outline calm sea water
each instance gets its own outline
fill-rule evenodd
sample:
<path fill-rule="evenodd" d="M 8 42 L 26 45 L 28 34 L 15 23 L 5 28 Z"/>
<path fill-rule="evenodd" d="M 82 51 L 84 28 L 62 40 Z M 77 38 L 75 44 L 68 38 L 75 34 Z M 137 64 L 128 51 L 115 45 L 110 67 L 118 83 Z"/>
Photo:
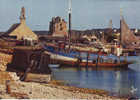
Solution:
<path fill-rule="evenodd" d="M 129 57 L 128 60 L 134 60 L 137 62 L 134 64 L 132 64 L 128 66 L 129 68 L 125 70 L 119 69 L 103 69 L 99 68 L 96 70 L 91 68 L 85 69 L 87 68 L 79 68 L 81 69 L 75 68 L 71 68 L 66 66 L 61 68 L 54 68 L 52 69 L 53 73 L 52 72 L 54 80 L 60 80 L 64 81 L 70 85 L 73 86 L 84 88 L 102 89 L 105 90 L 110 91 L 111 96 L 112 95 L 123 96 L 128 97 L 126 96 L 131 95 L 135 96 L 140 97 L 140 60 L 139 62 L 140 57 L 139 56 L 137 57 Z M 134 92 L 131 91 L 134 90 Z"/>

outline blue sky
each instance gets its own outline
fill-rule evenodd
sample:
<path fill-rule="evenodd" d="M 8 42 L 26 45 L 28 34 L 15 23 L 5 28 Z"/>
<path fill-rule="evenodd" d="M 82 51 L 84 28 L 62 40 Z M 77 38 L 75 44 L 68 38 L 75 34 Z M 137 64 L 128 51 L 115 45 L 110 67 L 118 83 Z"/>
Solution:
<path fill-rule="evenodd" d="M 140 28 L 140 15 L 139 11 L 140 7 L 140 0 L 72 0 L 72 28 L 78 30 L 82 29 L 82 30 L 86 29 L 99 28 L 108 27 L 109 21 L 111 18 L 113 22 L 113 27 L 119 27 L 120 13 L 120 7 L 123 8 L 123 15 L 126 20 L 126 21 L 131 28 Z M 60 16 L 66 20 L 67 22 L 68 20 L 68 0 L 0 0 L 0 31 L 6 31 L 12 24 L 20 22 L 19 21 L 20 11 L 22 6 L 24 6 L 26 10 L 26 15 L 27 19 L 26 22 L 29 27 L 33 30 L 48 30 L 49 28 L 49 23 L 52 17 L 56 16 Z"/>

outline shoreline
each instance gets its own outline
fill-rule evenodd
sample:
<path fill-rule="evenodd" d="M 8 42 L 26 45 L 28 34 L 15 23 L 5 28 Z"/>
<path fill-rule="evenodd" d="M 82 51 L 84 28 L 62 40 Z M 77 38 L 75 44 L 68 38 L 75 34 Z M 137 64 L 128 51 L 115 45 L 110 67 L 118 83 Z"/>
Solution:
<path fill-rule="evenodd" d="M 71 86 L 66 86 L 63 84 L 59 82 L 52 82 L 52 81 L 48 83 L 43 83 L 27 82 L 23 82 L 19 81 L 21 82 L 12 83 L 10 87 L 11 87 L 11 93 L 9 94 L 6 93 L 6 87 L 4 85 L 0 85 L 0 98 L 5 99 L 27 99 L 25 98 L 32 99 L 98 99 L 105 100 L 103 99 L 112 100 L 126 100 L 129 98 L 122 98 L 111 96 L 109 96 L 107 91 L 96 89 L 91 89 L 79 88 Z"/>
<path fill-rule="evenodd" d="M 74 92 L 77 91 L 83 93 L 96 94 L 101 93 L 102 95 L 106 95 L 106 96 L 110 93 L 107 91 L 99 89 L 95 89 L 83 88 L 72 86 L 71 86 L 66 83 L 62 81 L 54 80 L 53 80 L 49 82 L 48 85 L 57 86 L 58 87 L 62 87 L 62 89 L 63 89 Z"/>
<path fill-rule="evenodd" d="M 97 89 L 83 88 L 72 86 L 69 85 L 62 81 L 56 80 L 54 80 L 50 82 L 49 81 L 48 85 L 59 88 L 69 91 L 76 92 L 74 93 L 78 92 L 90 94 L 95 94 L 100 96 L 113 98 L 116 99 L 114 98 L 119 99 L 128 99 L 128 97 L 122 97 L 110 95 L 112 93 L 106 90 L 101 89 Z"/>

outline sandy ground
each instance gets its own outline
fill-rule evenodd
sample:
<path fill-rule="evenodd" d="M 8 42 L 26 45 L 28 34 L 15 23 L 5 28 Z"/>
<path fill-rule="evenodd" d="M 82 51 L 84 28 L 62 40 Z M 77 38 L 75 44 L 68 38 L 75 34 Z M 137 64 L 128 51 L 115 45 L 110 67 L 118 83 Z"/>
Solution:
<path fill-rule="evenodd" d="M 64 86 L 60 86 L 51 84 L 45 84 L 29 82 L 19 82 L 15 84 L 11 84 L 11 92 L 10 94 L 6 93 L 6 86 L 2 85 L 0 85 L 0 98 L 6 99 L 17 98 L 22 98 L 43 99 L 88 99 L 93 100 L 93 99 L 110 100 L 119 100 L 119 98 L 107 96 L 108 95 L 100 95 L 92 93 L 83 93 L 79 91 L 76 89 L 70 90 L 69 87 Z M 124 100 L 126 99 L 122 99 L 120 100 Z"/>

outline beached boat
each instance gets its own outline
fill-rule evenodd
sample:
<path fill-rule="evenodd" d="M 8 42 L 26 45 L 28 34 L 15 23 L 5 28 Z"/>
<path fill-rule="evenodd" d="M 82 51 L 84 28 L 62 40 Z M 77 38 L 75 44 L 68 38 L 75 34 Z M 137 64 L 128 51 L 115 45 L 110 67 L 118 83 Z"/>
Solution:
<path fill-rule="evenodd" d="M 71 51 L 67 53 L 64 51 L 58 50 L 60 51 L 55 51 L 55 48 L 54 48 L 50 46 L 48 47 L 46 47 L 46 49 L 45 53 L 49 55 L 50 55 L 50 57 L 51 61 L 61 65 L 73 66 L 74 67 L 79 66 L 83 67 L 81 66 L 87 67 L 85 66 L 90 67 L 118 67 L 127 68 L 129 64 L 132 64 L 132 62 L 128 62 L 125 58 L 125 60 L 121 60 L 117 57 L 114 56 L 110 57 L 104 56 L 104 54 L 96 54 L 85 52 L 83 52 Z"/>

